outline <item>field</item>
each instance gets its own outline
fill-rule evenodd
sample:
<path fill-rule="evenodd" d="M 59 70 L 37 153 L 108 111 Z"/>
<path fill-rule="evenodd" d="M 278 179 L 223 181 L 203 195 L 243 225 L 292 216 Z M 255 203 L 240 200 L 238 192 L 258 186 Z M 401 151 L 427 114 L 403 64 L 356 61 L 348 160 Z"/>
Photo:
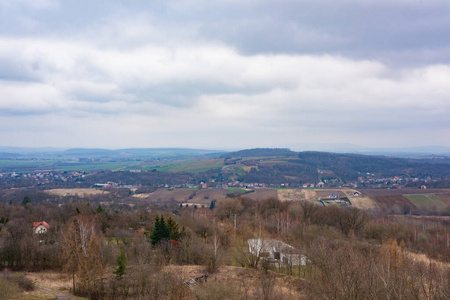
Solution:
<path fill-rule="evenodd" d="M 429 189 L 407 188 L 402 188 L 400 189 L 366 189 L 360 190 L 367 196 L 374 196 L 393 195 L 397 195 L 418 194 L 433 194 L 437 195 L 444 194 L 450 194 L 450 189 Z"/>
<path fill-rule="evenodd" d="M 180 172 L 200 172 L 209 170 L 215 168 L 221 168 L 223 165 L 223 159 L 212 159 L 210 160 L 187 161 L 176 163 L 160 168 L 156 169 L 159 171 Z"/>
<path fill-rule="evenodd" d="M 314 196 L 308 191 L 310 190 L 294 189 L 278 189 L 277 191 L 279 200 L 282 201 L 291 201 L 312 200 L 317 200 L 317 197 L 314 192 Z M 311 196 L 315 198 L 316 199 L 308 199 L 307 197 L 307 193 L 311 198 Z"/>
<path fill-rule="evenodd" d="M 140 169 L 143 163 L 134 161 L 113 161 L 91 162 L 82 162 L 70 160 L 4 160 L 0 160 L 0 172 L 26 172 L 59 171 L 77 171 L 88 172 L 104 170 L 119 170 Z"/>
<path fill-rule="evenodd" d="M 255 191 L 244 195 L 244 197 L 249 198 L 255 200 L 261 200 L 271 198 L 277 198 L 277 191 L 276 189 L 258 188 L 253 190 Z"/>
<path fill-rule="evenodd" d="M 449 206 L 448 205 L 434 194 L 414 194 L 410 195 L 403 195 L 407 198 L 413 203 L 420 209 L 428 210 L 432 209 L 443 210 L 441 209 L 445 209 Z"/>
<path fill-rule="evenodd" d="M 159 189 L 154 192 L 148 195 L 150 196 L 147 198 L 151 201 L 162 202 L 172 202 L 170 201 L 179 202 L 185 202 L 189 200 L 189 197 L 195 193 L 195 190 L 179 189 L 170 190 L 166 189 Z"/>
<path fill-rule="evenodd" d="M 407 198 L 402 195 L 385 195 L 381 196 L 373 196 L 371 197 L 376 203 L 380 210 L 385 212 L 406 213 L 410 212 L 418 211 L 418 208 Z"/>
<path fill-rule="evenodd" d="M 56 189 L 46 190 L 46 192 L 52 195 L 64 197 L 67 196 L 75 196 L 77 195 L 81 197 L 85 196 L 103 194 L 107 194 L 110 192 L 101 190 L 84 188 L 75 188 L 71 189 Z"/>
<path fill-rule="evenodd" d="M 226 198 L 229 191 L 226 189 L 217 188 L 201 189 L 175 189 L 171 190 L 163 188 L 161 188 L 156 191 L 152 193 L 138 194 L 133 195 L 134 198 L 145 199 L 148 201 L 161 202 L 172 202 L 185 203 L 209 206 L 212 201 L 220 201 Z"/>
<path fill-rule="evenodd" d="M 194 198 L 193 197 L 192 202 L 198 203 L 203 205 L 207 205 L 209 207 L 211 201 L 220 201 L 226 198 L 228 196 L 226 196 L 228 192 L 226 189 L 219 189 L 213 188 L 215 189 L 199 189 L 196 194 Z"/>

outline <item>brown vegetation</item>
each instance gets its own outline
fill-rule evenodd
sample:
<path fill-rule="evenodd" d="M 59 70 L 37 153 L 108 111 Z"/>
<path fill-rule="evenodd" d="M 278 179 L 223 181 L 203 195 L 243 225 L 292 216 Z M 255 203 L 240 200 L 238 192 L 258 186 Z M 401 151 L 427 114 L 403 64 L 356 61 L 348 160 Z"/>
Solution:
<path fill-rule="evenodd" d="M 385 299 L 387 294 L 391 299 L 444 299 L 448 294 L 448 285 L 450 256 L 448 219 L 442 218 L 423 218 L 408 216 L 373 215 L 355 208 L 323 207 L 309 201 L 281 201 L 275 197 L 257 200 L 245 197 L 226 198 L 216 202 L 214 207 L 181 207 L 177 201 L 158 202 L 148 201 L 134 207 L 122 204 L 128 195 L 118 203 L 107 199 L 108 207 L 103 206 L 98 196 L 92 195 L 87 198 L 71 198 L 58 204 L 35 202 L 31 193 L 30 200 L 22 205 L 0 204 L 0 267 L 20 271 L 65 273 L 66 277 L 30 275 L 40 286 L 39 280 L 47 278 L 45 285 L 56 290 L 60 287 L 66 291 L 91 298 L 120 299 L 141 299 L 150 296 L 159 299 L 285 299 L 304 297 L 308 299 Z M 291 246 L 291 254 L 307 256 L 304 265 L 296 265 L 282 259 L 253 254 L 249 249 L 248 239 L 277 239 Z M 46 234 L 38 235 L 32 232 L 32 222 L 45 221 L 52 226 Z M 207 194 L 200 190 L 184 190 L 180 194 L 190 202 Z M 208 273 L 207 282 L 196 282 L 196 288 L 190 289 L 184 282 L 200 277 Z M 386 209 L 397 198 L 403 200 L 401 195 L 375 197 L 386 200 Z M 434 260 L 425 262 L 410 258 L 422 254 Z M 8 283 L 13 293 L 21 296 L 24 292 Z M 177 191 L 163 191 L 168 194 Z"/>

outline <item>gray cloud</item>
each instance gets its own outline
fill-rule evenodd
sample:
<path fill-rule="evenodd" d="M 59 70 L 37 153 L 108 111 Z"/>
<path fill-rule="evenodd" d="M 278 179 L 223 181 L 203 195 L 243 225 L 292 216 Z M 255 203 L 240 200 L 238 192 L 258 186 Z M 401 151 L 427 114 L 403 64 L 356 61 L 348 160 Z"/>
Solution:
<path fill-rule="evenodd" d="M 189 1 L 133 1 L 125 3 L 117 1 L 94 1 L 82 5 L 76 1 L 23 0 L 15 2 L 0 1 L 1 30 L 0 37 L 0 127 L 3 145 L 25 145 L 24 140 L 36 146 L 145 147 L 154 146 L 224 148 L 275 146 L 299 148 L 308 143 L 350 143 L 368 146 L 416 146 L 418 134 L 422 145 L 440 144 L 450 146 L 444 137 L 450 132 L 450 124 L 445 114 L 450 110 L 449 17 L 444 13 L 450 5 L 443 1 L 414 2 L 401 0 L 383 1 L 249 1 L 221 1 L 217 2 Z"/>

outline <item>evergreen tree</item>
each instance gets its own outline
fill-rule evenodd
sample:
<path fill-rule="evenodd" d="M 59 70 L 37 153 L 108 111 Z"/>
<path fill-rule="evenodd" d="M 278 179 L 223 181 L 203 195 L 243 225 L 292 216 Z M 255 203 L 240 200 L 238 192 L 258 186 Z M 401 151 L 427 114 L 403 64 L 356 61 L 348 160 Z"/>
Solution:
<path fill-rule="evenodd" d="M 169 235 L 171 240 L 177 240 L 180 238 L 180 234 L 179 230 L 178 225 L 175 220 L 171 217 L 169 217 L 167 221 L 167 226 L 169 230 Z"/>
<path fill-rule="evenodd" d="M 209 209 L 212 210 L 215 208 L 215 200 L 212 200 L 210 205 Z"/>
<path fill-rule="evenodd" d="M 116 263 L 117 261 L 117 266 L 113 273 L 118 277 L 120 278 L 125 274 L 125 270 L 127 261 L 127 259 L 125 255 L 125 251 L 124 253 L 123 249 L 117 258 Z"/>
<path fill-rule="evenodd" d="M 101 213 L 105 210 L 100 206 L 102 205 L 99 205 L 96 211 L 98 213 L 96 214 Z"/>
<path fill-rule="evenodd" d="M 27 204 L 31 202 L 30 197 L 26 196 L 25 196 L 22 202 L 22 206 L 26 206 Z"/>
<path fill-rule="evenodd" d="M 150 238 L 152 245 L 154 245 L 158 244 L 161 240 L 168 239 L 170 238 L 170 231 L 166 224 L 165 223 L 164 217 L 162 214 L 161 217 L 157 216 L 156 215 L 155 223 L 154 227 L 151 233 Z"/>
<path fill-rule="evenodd" d="M 157 244 L 162 240 L 178 240 L 181 234 L 179 230 L 178 225 L 175 220 L 171 217 L 169 217 L 166 224 L 165 220 L 163 215 L 159 216 L 156 216 L 155 220 L 155 224 L 150 235 L 150 240 L 153 246 Z"/>

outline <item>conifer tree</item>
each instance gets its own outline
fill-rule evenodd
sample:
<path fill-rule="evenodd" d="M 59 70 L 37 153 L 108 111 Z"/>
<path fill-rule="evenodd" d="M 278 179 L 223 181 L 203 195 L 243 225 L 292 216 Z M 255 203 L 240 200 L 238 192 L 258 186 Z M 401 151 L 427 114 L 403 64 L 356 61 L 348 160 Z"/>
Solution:
<path fill-rule="evenodd" d="M 118 277 L 120 278 L 125 274 L 125 270 L 127 261 L 127 259 L 125 255 L 125 251 L 122 250 L 118 257 L 117 258 L 116 263 L 117 261 L 117 266 L 113 273 Z"/>
<path fill-rule="evenodd" d="M 169 217 L 166 224 L 165 220 L 163 215 L 160 216 L 156 216 L 155 220 L 155 224 L 150 235 L 150 240 L 152 245 L 156 245 L 162 240 L 168 240 L 172 239 L 177 240 L 180 238 L 180 233 L 177 222 L 171 217 Z"/>
<path fill-rule="evenodd" d="M 169 217 L 167 221 L 167 226 L 169 230 L 169 236 L 171 240 L 177 240 L 180 238 L 180 234 L 179 230 L 178 225 L 175 220 L 171 217 Z"/>

